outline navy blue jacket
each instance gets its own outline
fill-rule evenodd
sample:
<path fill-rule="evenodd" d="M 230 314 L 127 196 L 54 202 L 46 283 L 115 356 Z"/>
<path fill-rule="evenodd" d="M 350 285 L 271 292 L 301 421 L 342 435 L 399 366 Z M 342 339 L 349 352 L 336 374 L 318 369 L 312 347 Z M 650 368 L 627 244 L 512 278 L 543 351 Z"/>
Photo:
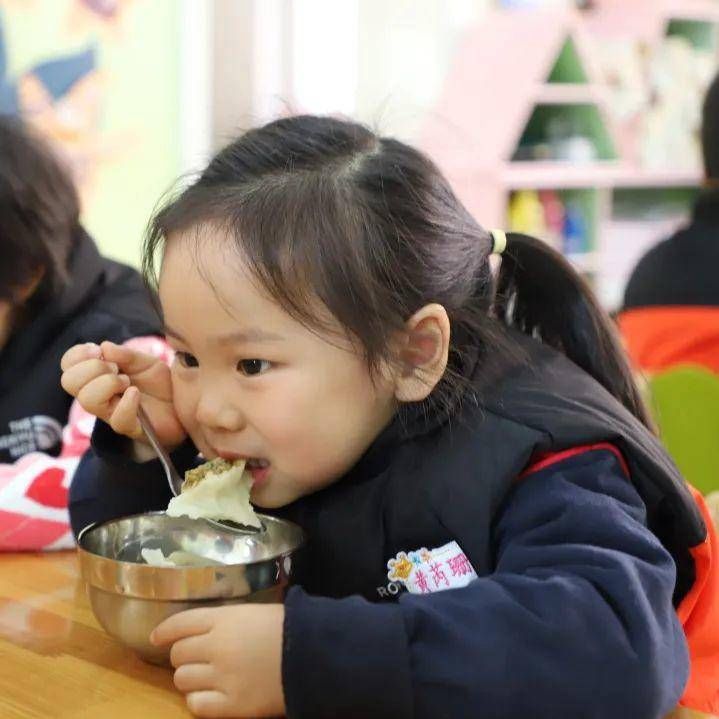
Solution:
<path fill-rule="evenodd" d="M 685 638 L 674 609 L 694 579 L 686 548 L 702 540 L 704 530 L 674 468 L 653 437 L 597 384 L 564 357 L 527 340 L 532 365 L 508 368 L 503 381 L 484 391 L 478 404 L 467 402 L 451 423 L 439 415 L 428 424 L 421 413 L 391 424 L 344 479 L 277 512 L 303 525 L 311 540 L 296 564 L 286 605 L 283 681 L 289 718 L 304 717 L 473 717 L 618 717 L 654 719 L 668 713 L 680 698 L 689 671 Z M 91 522 L 166 506 L 168 495 L 156 461 L 133 467 L 123 453 L 124 441 L 98 422 L 91 449 L 78 468 L 71 491 L 71 517 L 76 531 Z M 478 576 L 462 588 L 413 594 L 399 581 L 390 581 L 391 561 L 447 546 L 454 541 Z M 423 589 L 444 589 L 465 570 L 448 562 L 432 573 L 427 563 Z M 524 476 L 523 471 L 540 455 L 600 444 Z M 174 454 L 178 467 L 186 468 L 194 460 L 194 448 L 187 444 Z"/>
<path fill-rule="evenodd" d="M 105 340 L 122 343 L 134 337 L 161 334 L 162 325 L 152 303 L 151 297 L 138 272 L 132 268 L 102 257 L 92 239 L 81 228 L 69 262 L 67 285 L 59 295 L 33 310 L 0 351 L 0 463 L 13 463 L 27 453 L 40 451 L 57 457 L 62 447 L 62 428 L 66 423 L 73 398 L 60 387 L 60 359 L 71 346 L 83 342 L 98 342 Z"/>

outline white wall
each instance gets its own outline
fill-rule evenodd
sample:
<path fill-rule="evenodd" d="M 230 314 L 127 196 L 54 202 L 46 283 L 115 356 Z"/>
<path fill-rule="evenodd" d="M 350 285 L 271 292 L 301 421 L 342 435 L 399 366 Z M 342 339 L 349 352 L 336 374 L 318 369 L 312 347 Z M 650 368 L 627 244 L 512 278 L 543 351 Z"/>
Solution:
<path fill-rule="evenodd" d="M 425 114 L 435 101 L 451 62 L 453 51 L 457 41 L 467 27 L 477 21 L 489 4 L 489 0 L 395 0 L 389 3 L 382 0 L 362 0 L 359 31 L 360 38 L 358 66 L 357 115 L 361 119 L 377 127 L 380 131 L 410 140 L 414 137 Z"/>
<path fill-rule="evenodd" d="M 215 0 L 214 37 L 213 144 L 222 144 L 234 129 L 262 122 L 284 112 L 300 111 L 345 114 L 373 125 L 382 132 L 412 139 L 438 92 L 452 56 L 452 50 L 464 28 L 476 21 L 489 6 L 492 0 Z"/>

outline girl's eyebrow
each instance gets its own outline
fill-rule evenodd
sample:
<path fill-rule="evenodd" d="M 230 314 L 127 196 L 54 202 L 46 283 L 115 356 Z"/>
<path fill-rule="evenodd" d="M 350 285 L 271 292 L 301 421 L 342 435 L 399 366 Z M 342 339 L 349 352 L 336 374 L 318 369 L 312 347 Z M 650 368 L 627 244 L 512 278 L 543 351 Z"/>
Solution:
<path fill-rule="evenodd" d="M 221 345 L 260 342 L 283 341 L 285 338 L 278 334 L 266 331 L 258 327 L 250 327 L 245 329 L 216 336 L 210 339 L 211 341 Z M 180 333 L 165 324 L 164 331 L 165 334 L 185 343 L 187 342 Z"/>

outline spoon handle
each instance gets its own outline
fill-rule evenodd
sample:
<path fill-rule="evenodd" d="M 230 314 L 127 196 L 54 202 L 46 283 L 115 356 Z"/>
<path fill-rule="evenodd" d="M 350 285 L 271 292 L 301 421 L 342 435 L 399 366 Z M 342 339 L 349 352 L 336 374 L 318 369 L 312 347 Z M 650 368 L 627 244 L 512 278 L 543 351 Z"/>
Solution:
<path fill-rule="evenodd" d="M 138 419 L 143 430 L 154 449 L 164 468 L 170 489 L 173 495 L 177 496 L 180 492 L 183 481 L 173 464 L 171 459 L 165 448 L 161 445 L 150 420 L 142 406 L 139 406 L 137 411 Z"/>

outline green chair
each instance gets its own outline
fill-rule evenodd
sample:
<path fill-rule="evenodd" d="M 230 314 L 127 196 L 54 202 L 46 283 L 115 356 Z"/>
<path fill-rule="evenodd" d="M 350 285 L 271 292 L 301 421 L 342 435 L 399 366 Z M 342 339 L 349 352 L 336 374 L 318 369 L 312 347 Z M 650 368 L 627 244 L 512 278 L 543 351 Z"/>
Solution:
<path fill-rule="evenodd" d="M 719 489 L 719 375 L 697 365 L 681 365 L 656 374 L 649 379 L 649 402 L 663 442 L 687 481 L 705 495 Z"/>

